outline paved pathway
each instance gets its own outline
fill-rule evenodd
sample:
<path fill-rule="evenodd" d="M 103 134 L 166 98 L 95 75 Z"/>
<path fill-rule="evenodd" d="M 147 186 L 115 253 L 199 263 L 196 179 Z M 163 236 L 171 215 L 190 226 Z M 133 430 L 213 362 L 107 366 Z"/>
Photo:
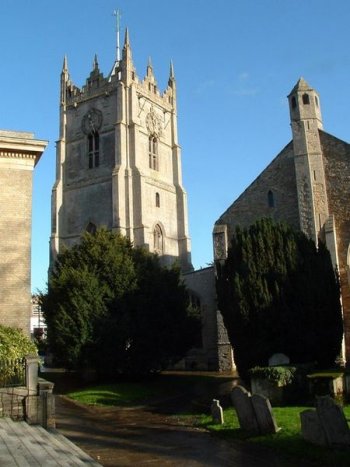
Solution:
<path fill-rule="evenodd" d="M 78 447 L 55 430 L 49 432 L 40 426 L 31 426 L 23 421 L 13 421 L 9 418 L 0 418 L 0 467 L 35 467 L 39 466 L 48 467 L 67 467 L 80 466 L 101 467 L 101 465 L 94 460 Z"/>
<path fill-rule="evenodd" d="M 57 429 L 96 459 L 104 466 L 159 466 L 196 467 L 200 466 L 209 467 L 295 467 L 295 463 L 289 463 L 269 451 L 263 450 L 221 440 L 203 430 L 179 424 L 179 420 L 172 416 L 162 413 L 158 410 L 143 408 L 133 409 L 107 408 L 87 408 L 73 402 L 61 395 L 56 398 Z M 307 467 L 301 461 L 297 467 Z"/>

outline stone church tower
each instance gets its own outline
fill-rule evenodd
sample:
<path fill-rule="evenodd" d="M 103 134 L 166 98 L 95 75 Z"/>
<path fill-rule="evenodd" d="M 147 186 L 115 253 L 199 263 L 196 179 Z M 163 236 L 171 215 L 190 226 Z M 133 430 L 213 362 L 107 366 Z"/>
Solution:
<path fill-rule="evenodd" d="M 350 206 L 348 201 L 350 197 L 350 145 L 323 130 L 319 95 L 304 79 L 300 78 L 288 96 L 292 131 L 292 139 L 261 173 L 219 218 L 215 223 L 213 235 L 214 247 L 214 260 L 225 260 L 228 245 L 236 226 L 247 227 L 261 217 L 270 217 L 277 221 L 285 221 L 297 230 L 301 230 L 316 242 L 320 239 L 325 242 L 330 252 L 334 266 L 339 270 L 344 323 L 344 358 L 350 365 Z"/>
<path fill-rule="evenodd" d="M 295 165 L 296 185 L 298 196 L 299 215 L 300 229 L 317 243 L 319 237 L 322 236 L 322 229 L 329 216 L 324 166 L 319 130 L 323 129 L 319 98 L 315 90 L 310 87 L 302 77 L 288 96 L 289 100 L 291 123 L 293 138 L 294 160 Z"/>
<path fill-rule="evenodd" d="M 183 271 L 192 270 L 188 229 L 186 194 L 182 184 L 181 157 L 177 131 L 176 83 L 171 63 L 167 89 L 161 93 L 159 89 L 149 60 L 145 79 L 139 80 L 133 62 L 128 32 L 126 31 L 121 60 L 117 57 L 110 75 L 104 78 L 95 56 L 92 70 L 83 87 L 79 88 L 71 82 L 66 58 L 64 62 L 61 77 L 60 106 L 60 129 L 57 152 L 56 180 L 52 193 L 51 263 L 64 246 L 68 247 L 79 241 L 81 234 L 86 230 L 92 232 L 100 225 L 124 234 L 137 246 L 142 246 L 160 255 L 164 264 L 169 265 L 177 260 Z"/>

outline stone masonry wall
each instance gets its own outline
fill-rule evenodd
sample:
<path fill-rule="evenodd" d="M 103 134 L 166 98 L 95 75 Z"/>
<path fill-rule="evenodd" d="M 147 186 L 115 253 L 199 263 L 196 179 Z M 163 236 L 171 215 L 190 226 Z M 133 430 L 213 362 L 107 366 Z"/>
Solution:
<path fill-rule="evenodd" d="M 289 143 L 259 176 L 239 197 L 227 210 L 219 219 L 215 224 L 226 224 L 228 229 L 228 246 L 236 225 L 247 227 L 258 219 L 264 217 L 271 217 L 277 221 L 285 221 L 295 228 L 299 229 L 299 219 L 297 199 L 296 185 L 292 143 Z M 269 205 L 269 190 L 272 194 L 273 198 L 273 206 Z"/>
<path fill-rule="evenodd" d="M 350 293 L 347 260 L 348 249 L 350 241 L 350 207 L 349 203 L 350 195 L 350 145 L 324 132 L 320 132 L 322 148 L 323 149 L 327 188 L 327 193 L 329 209 L 330 214 L 334 215 L 336 230 L 339 267 L 339 271 L 341 282 L 342 300 L 344 316 L 344 325 L 347 361 L 350 361 Z"/>
<path fill-rule="evenodd" d="M 202 331 L 202 349 L 195 349 L 189 353 L 196 363 L 196 369 L 219 371 L 229 371 L 233 370 L 233 363 L 232 350 L 224 324 L 220 313 L 217 309 L 216 297 L 214 267 L 209 267 L 185 274 L 183 277 L 187 288 L 200 300 Z"/>
<path fill-rule="evenodd" d="M 0 324 L 21 328 L 24 332 L 29 334 L 29 324 L 31 308 L 30 282 L 31 222 L 32 188 L 32 168 L 28 169 L 25 165 L 20 168 L 17 159 L 7 160 L 5 166 L 0 164 L 0 213 L 0 256 L 1 260 L 0 275 Z"/>

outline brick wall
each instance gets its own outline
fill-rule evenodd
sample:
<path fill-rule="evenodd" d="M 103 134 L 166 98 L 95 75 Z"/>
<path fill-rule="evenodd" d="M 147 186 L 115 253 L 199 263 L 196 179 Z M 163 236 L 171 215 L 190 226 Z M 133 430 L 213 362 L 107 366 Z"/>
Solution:
<path fill-rule="evenodd" d="M 31 227 L 32 181 L 32 169 L 34 161 L 31 168 L 27 166 L 19 167 L 18 160 L 13 159 L 11 168 L 9 160 L 4 168 L 0 164 L 0 212 L 0 281 L 1 285 L 0 294 L 0 323 L 6 325 L 20 328 L 29 334 L 29 323 L 31 308 L 30 281 Z"/>

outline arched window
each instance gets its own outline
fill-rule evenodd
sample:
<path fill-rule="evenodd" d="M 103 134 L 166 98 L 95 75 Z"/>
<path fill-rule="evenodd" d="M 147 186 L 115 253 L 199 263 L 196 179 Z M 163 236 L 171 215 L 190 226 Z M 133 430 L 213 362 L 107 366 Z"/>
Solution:
<path fill-rule="evenodd" d="M 94 235 L 96 232 L 97 228 L 95 224 L 91 222 L 89 222 L 86 228 L 86 231 L 92 235 Z"/>
<path fill-rule="evenodd" d="M 88 159 L 89 169 L 100 166 L 99 165 L 99 135 L 97 131 L 92 131 L 88 136 Z"/>
<path fill-rule="evenodd" d="M 307 105 L 311 103 L 310 102 L 309 96 L 306 92 L 305 94 L 303 94 L 302 98 L 303 104 Z"/>
<path fill-rule="evenodd" d="M 155 196 L 155 201 L 156 207 L 160 207 L 160 196 L 158 192 L 157 192 Z"/>
<path fill-rule="evenodd" d="M 317 96 L 315 96 L 315 101 L 317 108 L 319 106 L 319 102 Z"/>
<path fill-rule="evenodd" d="M 161 227 L 157 224 L 154 228 L 153 236 L 154 242 L 153 248 L 154 252 L 159 254 L 159 255 L 163 254 L 163 235 Z"/>
<path fill-rule="evenodd" d="M 291 100 L 292 108 L 293 109 L 295 109 L 297 104 L 296 103 L 296 99 L 294 95 Z"/>
<path fill-rule="evenodd" d="M 273 208 L 275 205 L 274 195 L 272 191 L 270 189 L 268 192 L 268 206 L 271 208 Z"/>
<path fill-rule="evenodd" d="M 149 167 L 154 170 L 159 170 L 158 165 L 158 141 L 156 136 L 152 135 L 149 138 Z"/>

